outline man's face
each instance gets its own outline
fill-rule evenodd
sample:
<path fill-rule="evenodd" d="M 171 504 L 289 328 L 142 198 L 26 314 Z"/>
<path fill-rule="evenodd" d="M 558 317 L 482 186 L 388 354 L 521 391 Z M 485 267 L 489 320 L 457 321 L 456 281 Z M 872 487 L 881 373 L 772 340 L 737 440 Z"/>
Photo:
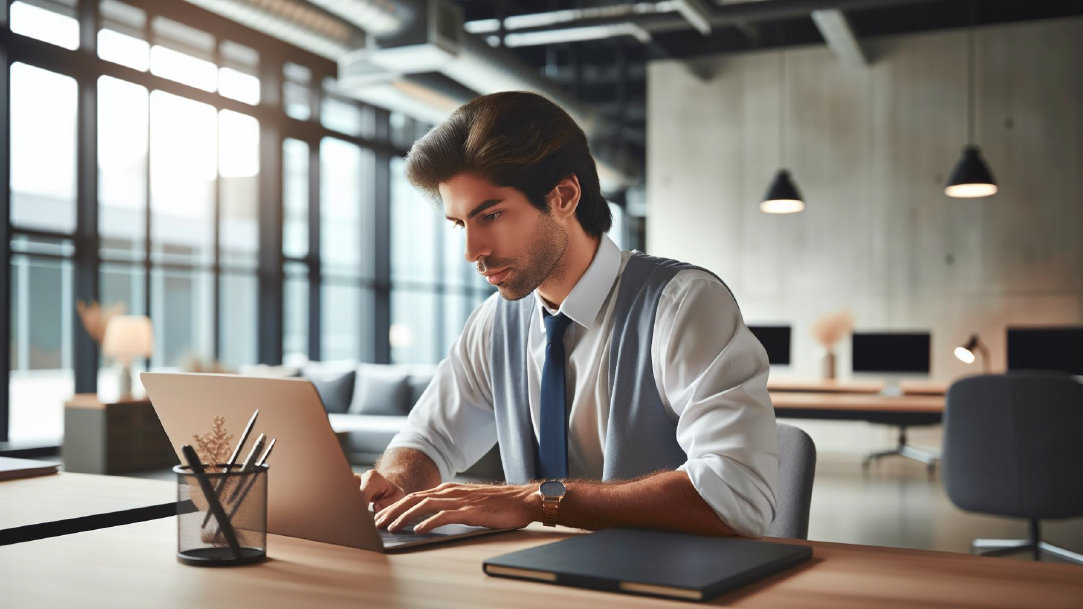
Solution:
<path fill-rule="evenodd" d="M 564 227 L 550 215 L 539 210 L 530 203 L 522 192 L 512 187 L 498 187 L 486 179 L 472 174 L 460 174 L 438 185 L 447 219 L 465 230 L 466 242 L 465 256 L 507 300 L 518 300 L 530 294 L 551 274 L 567 248 L 568 235 Z"/>

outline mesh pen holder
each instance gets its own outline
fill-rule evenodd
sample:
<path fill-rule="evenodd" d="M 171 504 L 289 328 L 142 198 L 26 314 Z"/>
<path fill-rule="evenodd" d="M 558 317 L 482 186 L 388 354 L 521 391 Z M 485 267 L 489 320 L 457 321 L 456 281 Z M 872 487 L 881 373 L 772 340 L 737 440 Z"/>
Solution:
<path fill-rule="evenodd" d="M 241 472 L 241 465 L 227 466 L 224 471 L 218 466 L 205 470 L 203 483 L 188 465 L 177 465 L 173 469 L 177 476 L 177 559 L 183 563 L 202 566 L 227 566 L 249 564 L 266 559 L 267 503 L 267 465 Z M 212 491 L 210 497 L 205 489 Z"/>

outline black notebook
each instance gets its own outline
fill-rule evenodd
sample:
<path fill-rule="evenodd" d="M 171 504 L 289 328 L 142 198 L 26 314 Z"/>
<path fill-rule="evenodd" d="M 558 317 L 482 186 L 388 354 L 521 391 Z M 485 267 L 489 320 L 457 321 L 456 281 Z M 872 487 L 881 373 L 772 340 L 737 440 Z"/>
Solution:
<path fill-rule="evenodd" d="M 613 528 L 495 557 L 484 562 L 482 567 L 488 575 L 523 579 L 600 590 L 700 601 L 707 600 L 806 561 L 813 555 L 810 547 L 731 537 L 711 537 L 677 533 Z"/>

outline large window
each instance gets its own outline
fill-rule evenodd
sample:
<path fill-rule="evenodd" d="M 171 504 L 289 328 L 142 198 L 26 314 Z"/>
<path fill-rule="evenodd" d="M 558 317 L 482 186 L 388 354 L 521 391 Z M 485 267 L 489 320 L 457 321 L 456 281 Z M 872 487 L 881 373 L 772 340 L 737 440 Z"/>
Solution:
<path fill-rule="evenodd" d="M 74 386 L 72 342 L 73 306 L 73 233 L 76 223 L 76 148 L 77 85 L 73 78 L 16 61 L 10 67 L 10 219 L 14 232 L 10 246 L 11 255 L 8 271 L 10 318 L 9 426 L 12 436 L 34 439 L 54 437 L 61 424 L 63 401 L 71 396 Z M 26 6 L 20 18 L 24 31 L 34 31 L 33 20 L 38 13 Z M 13 22 L 18 14 L 13 6 Z"/>
<path fill-rule="evenodd" d="M 81 40 L 75 0 L 27 0 L 10 6 L 8 125 L 10 129 L 9 263 L 3 268 L 10 295 L 7 401 L 1 404 L 9 424 L 0 428 L 0 441 L 56 440 L 62 433 L 62 403 L 77 391 L 112 395 L 115 367 L 88 338 L 76 312 L 78 301 L 99 303 L 103 311 L 149 316 L 154 326 L 154 353 L 134 368 L 242 368 L 249 364 L 313 359 L 388 360 L 390 293 L 388 254 L 375 251 L 389 227 L 375 225 L 377 217 L 387 218 L 387 159 L 402 157 L 411 141 L 392 140 L 388 114 L 329 91 L 334 64 L 190 5 L 149 0 L 100 0 L 93 41 Z M 281 105 L 263 100 L 269 86 L 281 87 Z M 270 175 L 260 164 L 280 157 L 281 175 Z M 82 44 L 92 45 L 96 60 L 87 61 Z M 268 57 L 290 57 L 290 61 L 267 66 Z M 280 226 L 263 220 L 282 217 Z"/>

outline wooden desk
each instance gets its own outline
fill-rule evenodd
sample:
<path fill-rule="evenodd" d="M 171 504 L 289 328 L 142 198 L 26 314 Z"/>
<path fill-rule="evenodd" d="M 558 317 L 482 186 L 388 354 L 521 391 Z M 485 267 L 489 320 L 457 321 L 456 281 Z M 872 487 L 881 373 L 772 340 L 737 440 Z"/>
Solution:
<path fill-rule="evenodd" d="M 61 472 L 51 475 L 0 481 L 0 545 L 84 531 L 105 526 L 110 526 L 175 515 L 176 487 L 169 481 L 151 480 Z"/>
<path fill-rule="evenodd" d="M 175 521 L 164 519 L 0 547 L 0 598 L 14 607 L 154 607 L 186 609 L 205 606 L 279 608 L 314 607 L 507 608 L 690 607 L 689 603 L 614 594 L 490 577 L 482 573 L 481 564 L 485 558 L 568 537 L 570 530 L 547 531 L 536 525 L 526 530 L 463 541 L 408 553 L 388 555 L 272 535 L 268 539 L 269 560 L 263 564 L 232 568 L 201 568 L 182 565 L 175 560 Z M 995 608 L 1040 607 L 1044 609 L 1078 607 L 1083 595 L 1083 569 L 1075 565 L 1036 563 L 956 554 L 789 540 L 813 547 L 812 562 L 711 601 L 708 605 L 769 608 L 868 607 L 885 608 L 942 607 Z"/>
<path fill-rule="evenodd" d="M 783 379 L 768 379 L 768 390 L 772 392 L 803 392 L 843 394 L 879 394 L 887 387 L 886 383 L 882 381 L 823 379 Z M 902 381 L 898 384 L 904 395 L 945 395 L 950 383 L 939 381 Z"/>
<path fill-rule="evenodd" d="M 887 417 L 893 421 L 910 417 L 917 421 L 936 423 L 942 418 L 945 400 L 943 396 L 929 395 L 911 395 L 893 396 L 865 393 L 827 393 L 772 391 L 770 395 L 778 417 L 865 420 L 880 422 Z"/>

